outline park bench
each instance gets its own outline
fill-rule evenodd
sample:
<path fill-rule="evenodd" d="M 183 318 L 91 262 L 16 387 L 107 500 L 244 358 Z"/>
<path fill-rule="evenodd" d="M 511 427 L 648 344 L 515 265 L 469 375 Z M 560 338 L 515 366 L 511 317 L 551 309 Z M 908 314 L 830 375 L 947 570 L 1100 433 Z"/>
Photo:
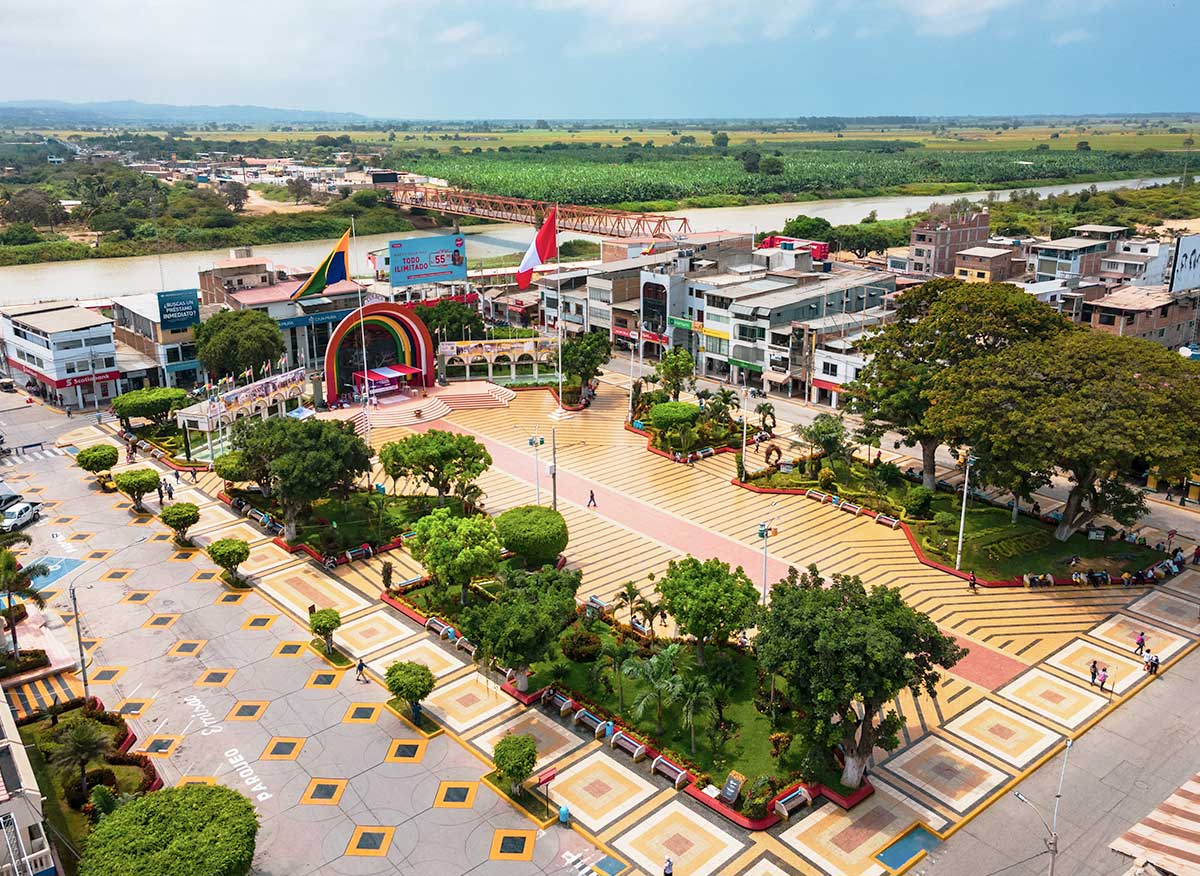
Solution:
<path fill-rule="evenodd" d="M 150 454 L 154 459 L 159 460 L 163 459 L 166 454 L 162 450 L 158 448 L 154 448 Z"/>
<path fill-rule="evenodd" d="M 702 459 L 715 456 L 716 452 L 714 448 L 710 446 L 699 449 L 696 453 L 698 457 Z"/>
<path fill-rule="evenodd" d="M 270 515 L 251 506 L 247 506 L 244 516 L 266 528 L 271 522 Z"/>
<path fill-rule="evenodd" d="M 900 525 L 900 519 L 879 513 L 875 519 L 876 523 L 888 526 L 894 530 Z"/>
<path fill-rule="evenodd" d="M 775 802 L 774 808 L 775 814 L 785 820 L 795 811 L 812 804 L 812 797 L 805 785 L 801 785 Z"/>
<path fill-rule="evenodd" d="M 610 737 L 610 748 L 619 749 L 629 753 L 632 757 L 634 762 L 638 762 L 646 757 L 646 747 L 622 731 L 618 731 Z"/>
<path fill-rule="evenodd" d="M 863 506 L 847 502 L 841 502 L 839 505 L 840 510 L 851 513 L 856 517 L 860 515 L 862 511 L 862 507 Z"/>
<path fill-rule="evenodd" d="M 831 500 L 830 495 L 826 493 L 816 490 L 810 489 L 805 493 L 806 497 L 817 501 L 820 503 L 824 503 Z"/>
<path fill-rule="evenodd" d="M 425 629 L 432 632 L 441 638 L 450 627 L 448 623 L 436 617 L 431 617 L 426 620 Z"/>
<path fill-rule="evenodd" d="M 644 429 L 644 425 L 643 421 L 635 419 L 632 423 L 633 428 L 643 432 Z"/>
<path fill-rule="evenodd" d="M 407 531 L 409 532 L 402 533 L 400 537 L 403 541 L 406 541 L 417 536 L 415 531 Z"/>
<path fill-rule="evenodd" d="M 286 529 L 281 522 L 271 520 L 264 524 L 265 528 L 270 532 L 276 535 L 282 535 Z"/>
<path fill-rule="evenodd" d="M 647 626 L 639 621 L 636 617 L 631 618 L 630 625 L 633 630 L 640 635 L 645 636 L 649 636 L 649 630 Z"/>
<path fill-rule="evenodd" d="M 345 552 L 347 560 L 351 561 L 362 558 L 370 558 L 373 554 L 373 549 L 368 545 L 361 545 L 363 546 L 349 549 Z"/>
<path fill-rule="evenodd" d="M 610 607 L 605 602 L 594 595 L 588 597 L 585 605 L 590 616 L 598 616 L 602 618 L 607 616 Z"/>
<path fill-rule="evenodd" d="M 581 708 L 574 714 L 572 722 L 575 725 L 581 725 L 593 731 L 594 738 L 599 738 L 606 734 L 610 723 L 604 720 L 590 712 L 585 708 Z"/>
<path fill-rule="evenodd" d="M 465 651 L 473 660 L 479 647 L 472 643 L 464 637 L 459 637 L 455 644 L 456 649 Z"/>
<path fill-rule="evenodd" d="M 541 700 L 541 704 L 556 708 L 561 716 L 565 716 L 567 713 L 575 710 L 575 704 L 570 698 L 552 689 L 548 688 L 543 694 Z"/>
<path fill-rule="evenodd" d="M 690 780 L 687 770 L 675 764 L 660 754 L 652 763 L 651 772 L 663 775 L 671 782 L 677 791 Z"/>

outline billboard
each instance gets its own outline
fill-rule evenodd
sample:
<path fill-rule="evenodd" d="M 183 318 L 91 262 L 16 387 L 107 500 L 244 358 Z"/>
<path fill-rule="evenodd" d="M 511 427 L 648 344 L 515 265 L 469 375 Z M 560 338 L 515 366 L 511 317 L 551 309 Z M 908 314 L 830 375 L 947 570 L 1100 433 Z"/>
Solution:
<path fill-rule="evenodd" d="M 1200 288 L 1200 233 L 1179 237 L 1176 242 L 1176 249 L 1169 292 L 1177 292 Z"/>
<path fill-rule="evenodd" d="M 393 240 L 389 244 L 390 274 L 390 286 L 395 287 L 447 281 L 465 281 L 467 276 L 465 238 L 458 234 Z"/>
<path fill-rule="evenodd" d="M 222 413 L 236 413 L 244 408 L 253 407 L 255 402 L 261 400 L 267 404 L 274 404 L 282 391 L 284 397 L 296 397 L 303 391 L 306 380 L 306 369 L 297 368 L 282 373 L 269 376 L 218 395 Z"/>
<path fill-rule="evenodd" d="M 199 289 L 191 289 L 161 291 L 157 294 L 161 328 L 167 331 L 175 331 L 188 328 L 200 322 L 199 299 Z"/>

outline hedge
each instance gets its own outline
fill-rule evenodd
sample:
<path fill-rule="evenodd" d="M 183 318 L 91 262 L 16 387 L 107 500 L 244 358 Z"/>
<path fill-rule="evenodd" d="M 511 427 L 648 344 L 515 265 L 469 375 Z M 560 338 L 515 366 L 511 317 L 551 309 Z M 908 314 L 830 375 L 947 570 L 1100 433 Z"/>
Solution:
<path fill-rule="evenodd" d="M 683 402 L 669 402 L 656 403 L 650 410 L 650 420 L 656 430 L 667 431 L 685 425 L 694 425 L 698 420 L 701 411 L 698 406 Z"/>

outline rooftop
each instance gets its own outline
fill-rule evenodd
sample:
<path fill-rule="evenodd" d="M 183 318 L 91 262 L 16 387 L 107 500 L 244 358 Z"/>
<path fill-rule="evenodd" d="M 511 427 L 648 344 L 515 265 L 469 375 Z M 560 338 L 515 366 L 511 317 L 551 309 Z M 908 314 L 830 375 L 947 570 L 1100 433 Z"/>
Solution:
<path fill-rule="evenodd" d="M 230 259 L 218 260 L 214 262 L 214 268 L 219 269 L 226 269 L 244 267 L 261 266 L 265 268 L 269 263 L 267 258 L 255 256 Z"/>
<path fill-rule="evenodd" d="M 1127 253 L 1119 253 L 1106 254 L 1103 258 L 1103 262 L 1118 262 L 1142 264 L 1146 264 L 1155 258 L 1147 254 Z"/>
<path fill-rule="evenodd" d="M 1078 250 L 1098 246 L 1105 243 L 1094 238 L 1080 237 L 1068 237 L 1035 244 L 1035 249 Z"/>
<path fill-rule="evenodd" d="M 765 280 L 744 284 L 748 288 L 763 283 L 771 283 L 773 287 L 744 294 L 739 290 L 728 290 L 722 293 L 735 298 L 736 302 L 733 308 L 734 315 L 752 316 L 756 310 L 769 310 L 816 296 L 826 295 L 859 287 L 881 285 L 876 281 L 892 276 L 878 271 L 854 270 L 830 275 L 828 280 L 801 285 Z"/>
<path fill-rule="evenodd" d="M 1129 286 L 1119 287 L 1108 294 L 1092 302 L 1092 306 L 1128 311 L 1141 311 L 1150 310 L 1173 303 L 1177 299 L 1161 285 L 1159 286 Z"/>
<path fill-rule="evenodd" d="M 958 252 L 958 255 L 970 256 L 984 258 L 993 258 L 1012 255 L 1012 251 L 1008 249 L 995 247 L 983 246 L 978 246 L 965 249 Z"/>
<path fill-rule="evenodd" d="M 1130 230 L 1125 226 L 1102 225 L 1096 224 L 1086 224 L 1072 227 L 1068 230 L 1075 232 L 1110 233 Z"/>
<path fill-rule="evenodd" d="M 230 297 L 245 307 L 287 301 L 304 281 L 299 280 L 284 282 L 273 286 L 242 290 L 230 293 Z M 326 287 L 320 294 L 325 297 L 356 293 L 362 288 L 357 282 L 345 280 Z"/>
<path fill-rule="evenodd" d="M 3 308 L 0 312 L 38 331 L 48 334 L 71 331 L 112 324 L 112 320 L 85 308 L 60 302 L 31 305 L 19 305 Z"/>

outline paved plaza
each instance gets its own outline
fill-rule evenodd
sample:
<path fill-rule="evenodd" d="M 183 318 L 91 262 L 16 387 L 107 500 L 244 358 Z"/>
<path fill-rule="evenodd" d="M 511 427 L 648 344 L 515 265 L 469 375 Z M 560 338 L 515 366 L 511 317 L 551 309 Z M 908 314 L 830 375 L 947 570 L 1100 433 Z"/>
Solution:
<path fill-rule="evenodd" d="M 650 592 L 649 577 L 685 553 L 720 557 L 762 575 L 758 522 L 773 516 L 780 533 L 770 541 L 769 581 L 779 579 L 790 565 L 861 575 L 868 584 L 888 584 L 972 650 L 942 681 L 936 697 L 901 695 L 895 704 L 905 721 L 897 751 L 876 753 L 871 769 L 875 795 L 848 812 L 825 801 L 764 832 L 748 832 L 677 791 L 641 763 L 578 731 L 554 711 L 522 707 L 457 651 L 379 601 L 380 557 L 330 572 L 287 552 L 215 499 L 222 482 L 209 473 L 175 494 L 202 507 L 195 543 L 233 536 L 251 541 L 250 592 L 227 590 L 202 550 L 179 550 L 153 514 L 134 516 L 123 497 L 103 494 L 70 461 L 70 451 L 113 436 L 102 428 L 80 423 L 60 440 L 67 454 L 29 460 L 6 474 L 59 505 L 34 529 L 31 554 L 76 557 L 81 618 L 65 613 L 65 580 L 46 611 L 47 623 L 68 641 L 77 621 L 89 643 L 91 691 L 126 715 L 168 784 L 215 780 L 250 794 L 263 821 L 255 868 L 264 873 L 440 873 L 455 874 L 657 873 L 669 854 L 680 876 L 773 876 L 778 873 L 873 875 L 889 872 L 877 855 L 918 824 L 940 836 L 952 836 L 1074 737 L 1085 747 L 1090 726 L 1162 682 L 1147 678 L 1131 652 L 1133 635 L 1143 630 L 1164 663 L 1162 679 L 1196 646 L 1200 575 L 1190 571 L 1158 589 L 968 590 L 962 581 L 918 563 L 903 534 L 798 497 L 760 495 L 731 486 L 734 462 L 729 453 L 686 467 L 645 452 L 645 438 L 622 429 L 627 397 L 606 385 L 591 408 L 557 424 L 558 500 L 570 528 L 569 562 L 583 572 L 582 594 L 610 601 L 628 580 Z M 545 392 L 523 392 L 504 410 L 458 411 L 431 425 L 468 432 L 489 446 L 495 465 L 481 480 L 489 513 L 534 501 L 534 464 L 525 442 L 531 434 L 549 435 L 554 400 Z M 574 813 L 573 829 L 537 825 L 483 783 L 494 744 L 507 733 L 531 733 L 538 741 L 539 767 L 559 770 L 550 794 Z M 400 658 L 425 662 L 438 680 L 425 706 L 445 731 L 429 738 L 384 705 L 383 670 Z M 369 682 L 333 667 L 308 647 L 308 606 L 338 608 L 345 622 L 334 636 L 341 648 L 367 662 Z M 1087 667 L 1093 658 L 1108 667 L 1115 689 L 1101 693 L 1088 682 Z M 423 573 L 406 551 L 388 555 L 400 580 Z M 398 428 L 374 430 L 375 446 L 407 432 Z M 542 472 L 541 499 L 548 504 L 551 484 Z M 584 508 L 591 489 L 599 507 Z"/>

